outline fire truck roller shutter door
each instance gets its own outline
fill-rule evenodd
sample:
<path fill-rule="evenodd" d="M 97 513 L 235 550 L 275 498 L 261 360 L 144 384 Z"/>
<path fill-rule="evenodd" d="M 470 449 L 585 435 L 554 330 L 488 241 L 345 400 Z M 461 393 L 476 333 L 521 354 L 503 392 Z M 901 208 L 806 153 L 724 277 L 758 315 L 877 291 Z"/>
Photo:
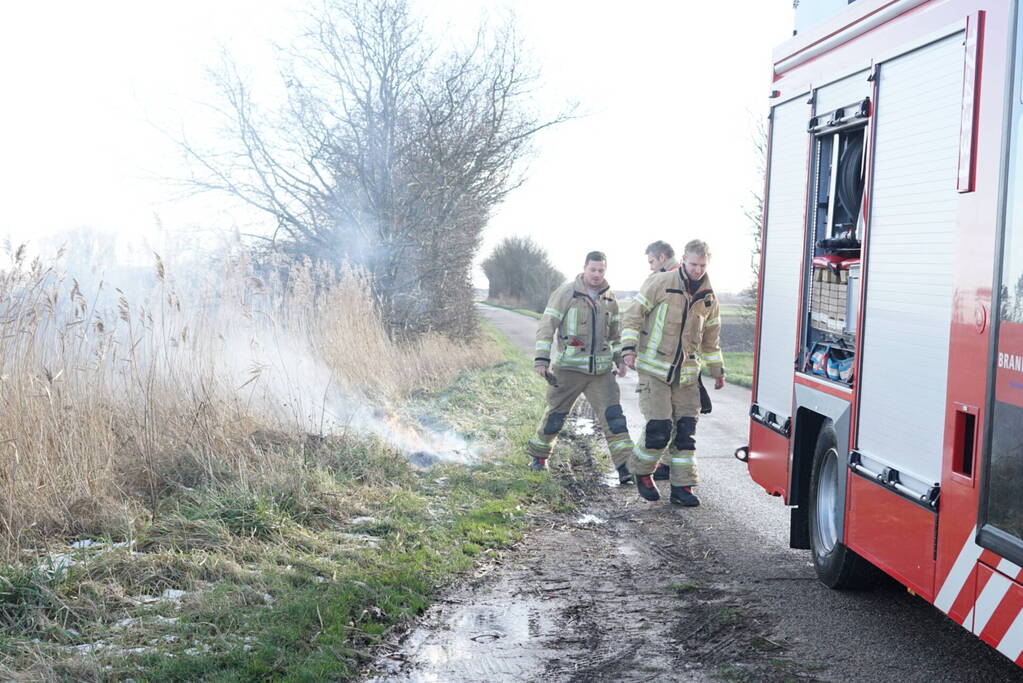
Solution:
<path fill-rule="evenodd" d="M 815 95 L 815 114 L 821 114 L 833 111 L 839 108 L 857 104 L 872 94 L 873 88 L 872 83 L 867 80 L 869 76 L 869 70 L 863 70 L 854 74 L 844 77 L 839 80 L 818 88 Z"/>
<path fill-rule="evenodd" d="M 764 244 L 765 255 L 761 286 L 762 311 L 760 329 L 757 393 L 755 400 L 762 410 L 773 412 L 783 423 L 791 414 L 793 387 L 793 350 L 796 344 L 801 261 L 804 233 L 804 208 L 807 179 L 810 137 L 806 130 L 811 111 L 805 93 L 773 108 L 772 114 L 771 153 Z"/>
<path fill-rule="evenodd" d="M 865 278 L 864 319 L 858 448 L 879 470 L 889 466 L 899 472 L 903 485 L 923 491 L 940 480 L 953 291 L 951 272 L 956 240 L 958 195 L 956 187 L 962 102 L 963 36 L 960 32 L 879 65 L 871 220 Z"/>

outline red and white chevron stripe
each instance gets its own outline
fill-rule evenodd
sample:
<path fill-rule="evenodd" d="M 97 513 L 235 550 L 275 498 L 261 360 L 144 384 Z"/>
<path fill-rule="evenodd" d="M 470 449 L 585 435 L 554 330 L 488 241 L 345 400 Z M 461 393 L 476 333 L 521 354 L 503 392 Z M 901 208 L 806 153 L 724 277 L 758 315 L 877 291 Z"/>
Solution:
<path fill-rule="evenodd" d="M 1019 584 L 1023 576 L 1023 568 L 976 544 L 976 527 L 968 536 L 951 570 L 945 579 L 934 601 L 934 605 L 1019 665 L 1023 665 L 1023 585 Z M 965 614 L 962 620 L 955 616 Z M 975 575 L 976 581 L 970 580 Z"/>

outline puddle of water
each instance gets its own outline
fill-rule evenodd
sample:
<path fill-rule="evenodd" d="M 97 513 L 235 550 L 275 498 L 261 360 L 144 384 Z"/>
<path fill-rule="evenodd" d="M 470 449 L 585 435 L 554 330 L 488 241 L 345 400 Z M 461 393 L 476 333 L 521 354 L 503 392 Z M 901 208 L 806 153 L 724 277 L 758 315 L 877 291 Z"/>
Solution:
<path fill-rule="evenodd" d="M 607 520 L 603 519 L 592 514 L 587 513 L 579 517 L 575 522 L 576 525 L 584 526 L 605 524 Z"/>
<path fill-rule="evenodd" d="M 594 420 L 587 418 L 578 418 L 575 423 L 575 433 L 582 436 L 591 436 L 595 434 L 596 426 Z"/>
<path fill-rule="evenodd" d="M 411 664 L 411 671 L 402 672 L 400 658 L 394 658 L 392 671 L 374 678 L 369 682 L 401 681 L 405 683 L 465 683 L 484 680 L 525 680 L 543 669 L 545 648 L 543 638 L 555 635 L 554 620 L 557 601 L 550 600 L 542 602 L 520 597 L 481 604 L 459 606 L 438 625 L 423 625 L 412 634 L 403 646 L 403 658 Z"/>
<path fill-rule="evenodd" d="M 625 544 L 621 544 L 618 546 L 618 550 L 621 555 L 628 557 L 635 557 L 640 555 L 639 551 L 631 545 Z"/>

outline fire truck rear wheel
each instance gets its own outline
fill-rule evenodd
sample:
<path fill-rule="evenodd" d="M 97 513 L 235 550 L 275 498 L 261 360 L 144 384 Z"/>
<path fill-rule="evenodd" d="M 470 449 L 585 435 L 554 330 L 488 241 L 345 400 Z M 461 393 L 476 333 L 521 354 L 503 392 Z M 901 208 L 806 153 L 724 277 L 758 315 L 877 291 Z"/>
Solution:
<path fill-rule="evenodd" d="M 878 570 L 839 541 L 840 508 L 844 503 L 840 496 L 839 478 L 844 472 L 837 448 L 837 436 L 830 421 L 821 426 L 816 443 L 810 484 L 809 517 L 810 542 L 814 565 L 819 580 L 830 588 L 838 589 L 861 588 L 874 583 Z"/>

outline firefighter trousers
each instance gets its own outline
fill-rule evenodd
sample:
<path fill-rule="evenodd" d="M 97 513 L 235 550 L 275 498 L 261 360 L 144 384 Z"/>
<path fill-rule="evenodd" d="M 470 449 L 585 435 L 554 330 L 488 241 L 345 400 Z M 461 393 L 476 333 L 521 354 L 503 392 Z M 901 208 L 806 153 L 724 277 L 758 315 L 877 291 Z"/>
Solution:
<path fill-rule="evenodd" d="M 628 466 L 631 473 L 641 476 L 652 473 L 662 459 L 670 463 L 670 483 L 674 486 L 692 486 L 698 484 L 698 474 L 695 456 L 695 430 L 701 406 L 698 383 L 682 384 L 677 381 L 670 385 L 664 381 L 641 372 L 639 376 L 637 392 L 641 411 L 646 421 L 643 436 L 635 445 Z"/>
<path fill-rule="evenodd" d="M 548 406 L 535 435 L 527 442 L 526 451 L 528 455 L 538 458 L 549 458 L 566 418 L 580 395 L 584 395 L 594 410 L 607 442 L 613 463 L 616 467 L 626 462 L 633 449 L 633 444 L 629 434 L 626 419 L 620 404 L 620 391 L 613 373 L 594 375 L 555 368 L 551 371 L 556 375 L 558 386 L 548 386 L 547 397 Z"/>

